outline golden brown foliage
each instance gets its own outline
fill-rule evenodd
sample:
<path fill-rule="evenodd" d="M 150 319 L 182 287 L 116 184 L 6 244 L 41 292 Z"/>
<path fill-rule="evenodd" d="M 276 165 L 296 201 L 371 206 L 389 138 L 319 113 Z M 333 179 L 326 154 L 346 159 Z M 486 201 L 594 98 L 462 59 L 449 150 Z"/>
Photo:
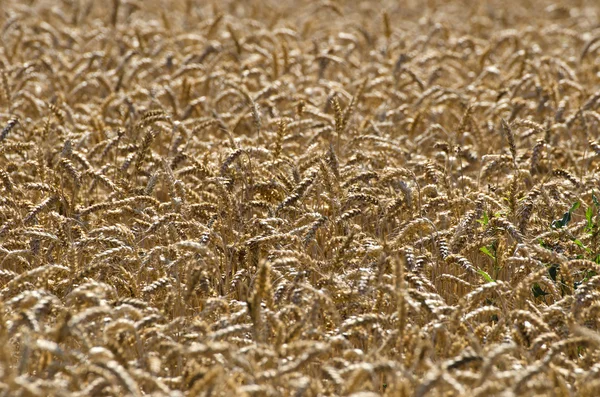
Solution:
<path fill-rule="evenodd" d="M 600 144 L 600 7 L 592 0 L 560 1 L 256 1 L 132 0 L 24 1 L 2 1 L 0 55 L 0 396 L 390 395 L 395 396 L 600 396 Z"/>

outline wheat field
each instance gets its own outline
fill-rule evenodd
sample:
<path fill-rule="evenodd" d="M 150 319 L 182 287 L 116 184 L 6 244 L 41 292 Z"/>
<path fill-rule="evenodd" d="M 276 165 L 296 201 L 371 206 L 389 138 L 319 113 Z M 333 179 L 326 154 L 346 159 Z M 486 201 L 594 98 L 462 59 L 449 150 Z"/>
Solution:
<path fill-rule="evenodd" d="M 449 1 L 319 1 L 3 0 L 0 6 L 0 396 L 596 396 L 600 395 L 600 23 L 600 5 L 593 0 Z"/>

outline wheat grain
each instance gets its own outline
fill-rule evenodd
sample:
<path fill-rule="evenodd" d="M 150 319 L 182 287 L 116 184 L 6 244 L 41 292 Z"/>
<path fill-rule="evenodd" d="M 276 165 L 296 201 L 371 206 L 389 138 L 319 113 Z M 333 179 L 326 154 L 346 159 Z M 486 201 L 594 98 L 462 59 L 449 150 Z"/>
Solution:
<path fill-rule="evenodd" d="M 98 3 L 37 1 L 27 7 L 9 0 L 2 18 L 0 170 L 0 343 L 0 390 L 7 395 L 314 395 L 597 395 L 600 297 L 598 254 L 598 108 L 596 3 L 552 4 L 547 0 L 477 8 L 454 1 L 433 5 L 338 1 L 319 4 L 300 2 L 202 4 L 188 0 Z"/>

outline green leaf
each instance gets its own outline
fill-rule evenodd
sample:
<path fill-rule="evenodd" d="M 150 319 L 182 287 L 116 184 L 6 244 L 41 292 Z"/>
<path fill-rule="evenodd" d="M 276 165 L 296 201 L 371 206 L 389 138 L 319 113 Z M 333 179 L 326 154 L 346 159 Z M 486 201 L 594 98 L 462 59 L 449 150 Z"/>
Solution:
<path fill-rule="evenodd" d="M 486 246 L 480 248 L 480 251 L 487 255 L 493 259 L 496 260 L 495 256 L 494 256 L 488 248 L 488 247 L 484 247 Z"/>
<path fill-rule="evenodd" d="M 553 229 L 557 229 L 561 228 L 565 226 L 570 222 L 572 214 L 577 208 L 581 205 L 579 201 L 576 201 L 568 211 L 564 213 L 562 219 L 558 220 L 554 220 L 551 225 Z"/>
<path fill-rule="evenodd" d="M 544 248 L 550 250 L 552 250 L 552 247 L 545 242 L 545 241 L 540 238 L 538 240 L 539 245 Z"/>
<path fill-rule="evenodd" d="M 488 273 L 481 269 L 478 269 L 477 271 L 488 283 L 492 283 L 496 281 L 488 274 Z"/>
<path fill-rule="evenodd" d="M 585 216 L 587 221 L 587 225 L 586 229 L 589 233 L 590 232 L 593 230 L 594 223 L 593 222 L 593 210 L 591 206 L 586 209 L 586 213 Z"/>
<path fill-rule="evenodd" d="M 587 281 L 591 278 L 597 275 L 595 271 L 589 270 L 588 272 L 587 270 L 585 277 L 583 281 Z"/>
<path fill-rule="evenodd" d="M 485 226 L 487 226 L 489 222 L 489 217 L 487 213 L 487 211 L 484 211 L 482 218 L 476 221 Z"/>
<path fill-rule="evenodd" d="M 587 253 L 591 253 L 592 251 L 588 248 L 578 239 L 574 239 L 573 242 L 580 247 L 584 249 Z"/>
<path fill-rule="evenodd" d="M 571 219 L 571 214 L 570 212 L 566 212 L 560 220 L 554 220 L 551 225 L 553 229 L 558 229 L 563 227 L 566 226 Z"/>

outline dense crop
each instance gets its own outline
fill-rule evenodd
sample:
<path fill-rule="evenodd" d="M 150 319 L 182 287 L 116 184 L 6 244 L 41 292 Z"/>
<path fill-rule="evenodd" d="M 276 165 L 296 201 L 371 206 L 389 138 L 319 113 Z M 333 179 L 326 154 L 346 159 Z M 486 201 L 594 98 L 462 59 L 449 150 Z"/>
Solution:
<path fill-rule="evenodd" d="M 0 396 L 388 395 L 393 396 L 600 396 L 600 73 L 600 8 L 595 1 L 433 1 L 423 2 L 367 1 L 174 1 L 12 0 L 2 2 L 0 49 Z"/>

